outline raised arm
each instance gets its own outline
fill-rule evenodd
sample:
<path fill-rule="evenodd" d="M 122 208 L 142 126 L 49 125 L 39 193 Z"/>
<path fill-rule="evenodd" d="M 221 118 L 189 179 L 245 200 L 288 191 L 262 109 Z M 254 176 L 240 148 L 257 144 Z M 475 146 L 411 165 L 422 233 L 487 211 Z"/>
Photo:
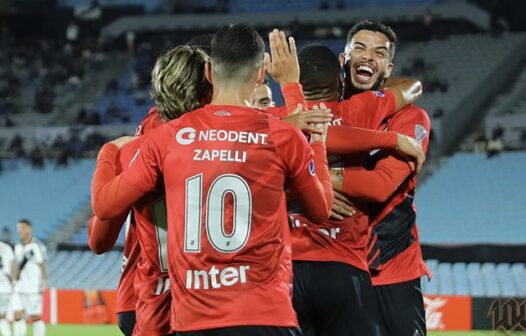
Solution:
<path fill-rule="evenodd" d="M 412 103 L 416 101 L 422 94 L 422 86 L 421 82 L 413 78 L 405 77 L 394 77 L 386 80 L 383 88 L 392 92 L 395 98 L 395 111 L 398 111 Z"/>

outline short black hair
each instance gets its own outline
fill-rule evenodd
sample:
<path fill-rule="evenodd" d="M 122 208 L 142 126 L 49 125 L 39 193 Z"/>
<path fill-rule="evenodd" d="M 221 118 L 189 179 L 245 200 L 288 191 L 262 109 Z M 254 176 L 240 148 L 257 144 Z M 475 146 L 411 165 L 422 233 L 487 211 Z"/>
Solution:
<path fill-rule="evenodd" d="M 20 219 L 18 222 L 18 223 L 22 223 L 27 225 L 31 227 L 32 227 L 32 226 L 31 222 L 27 219 L 23 218 L 24 219 Z"/>
<path fill-rule="evenodd" d="M 211 57 L 213 68 L 221 72 L 222 75 L 233 78 L 240 74 L 241 71 L 245 71 L 249 69 L 255 70 L 261 66 L 263 62 L 265 46 L 263 40 L 256 30 L 246 25 L 238 24 L 224 27 L 215 33 L 211 42 Z"/>
<path fill-rule="evenodd" d="M 186 45 L 194 47 L 196 47 L 202 50 L 209 56 L 210 56 L 211 50 L 211 43 L 213 36 L 213 34 L 204 34 L 202 35 L 196 36 L 186 43 Z"/>
<path fill-rule="evenodd" d="M 348 32 L 347 37 L 346 43 L 350 43 L 356 33 L 362 30 L 365 30 L 382 33 L 388 38 L 390 42 L 390 46 L 389 50 L 390 54 L 390 61 L 394 58 L 395 51 L 398 40 L 396 33 L 389 26 L 377 21 L 369 20 L 362 20 L 355 24 Z"/>
<path fill-rule="evenodd" d="M 313 43 L 307 45 L 301 49 L 298 55 L 298 59 L 300 68 L 300 82 L 306 94 L 318 94 L 337 89 L 338 79 L 341 69 L 337 55 L 328 47 L 318 43 Z"/>

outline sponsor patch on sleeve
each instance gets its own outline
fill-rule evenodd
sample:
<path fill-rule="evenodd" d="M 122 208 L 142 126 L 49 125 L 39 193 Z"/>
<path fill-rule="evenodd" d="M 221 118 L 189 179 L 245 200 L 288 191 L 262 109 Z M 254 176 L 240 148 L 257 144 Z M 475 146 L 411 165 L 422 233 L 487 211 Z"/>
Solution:
<path fill-rule="evenodd" d="M 415 138 L 418 142 L 422 143 L 422 141 L 426 138 L 428 133 L 425 127 L 419 124 L 416 124 L 415 127 Z"/>

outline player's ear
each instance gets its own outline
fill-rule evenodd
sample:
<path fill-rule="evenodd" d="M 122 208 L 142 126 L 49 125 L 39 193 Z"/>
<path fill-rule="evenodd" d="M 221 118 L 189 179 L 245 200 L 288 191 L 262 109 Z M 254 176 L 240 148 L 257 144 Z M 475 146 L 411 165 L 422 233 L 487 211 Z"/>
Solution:
<path fill-rule="evenodd" d="M 265 65 L 262 65 L 258 70 L 256 81 L 257 85 L 256 87 L 259 87 L 264 81 L 266 72 L 266 68 Z"/>
<path fill-rule="evenodd" d="M 392 72 L 394 69 L 394 65 L 393 63 L 389 63 L 387 67 L 387 69 L 385 73 L 385 78 L 389 78 L 390 77 Z"/>
<path fill-rule="evenodd" d="M 212 66 L 210 61 L 207 61 L 205 64 L 205 76 L 209 83 L 213 84 L 212 75 Z"/>
<path fill-rule="evenodd" d="M 342 51 L 339 55 L 339 61 L 341 68 L 344 68 L 345 62 L 345 53 L 343 52 Z"/>

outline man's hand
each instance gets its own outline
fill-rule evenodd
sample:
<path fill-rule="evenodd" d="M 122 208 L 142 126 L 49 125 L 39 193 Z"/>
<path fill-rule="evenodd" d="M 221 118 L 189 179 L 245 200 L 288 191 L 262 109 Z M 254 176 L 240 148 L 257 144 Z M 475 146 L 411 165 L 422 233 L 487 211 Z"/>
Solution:
<path fill-rule="evenodd" d="M 280 86 L 289 83 L 299 83 L 299 75 L 300 73 L 296 46 L 294 38 L 290 37 L 288 39 L 288 43 L 284 32 L 277 29 L 275 29 L 269 34 L 270 54 L 265 53 L 264 61 L 268 75 L 272 77 Z"/>
<path fill-rule="evenodd" d="M 324 122 L 322 123 L 318 123 L 312 124 L 315 130 L 311 133 L 310 142 L 311 143 L 318 141 L 325 143 L 327 135 L 328 122 Z M 325 104 L 321 103 L 319 106 L 314 104 L 313 109 L 314 110 L 327 110 L 327 108 Z"/>
<path fill-rule="evenodd" d="M 300 112 L 302 108 L 299 104 L 294 112 L 282 120 L 294 125 L 304 131 L 311 133 L 315 133 L 320 134 L 320 129 L 313 124 L 320 123 L 326 123 L 332 120 L 332 116 L 331 110 L 327 109 L 319 109 L 307 110 L 303 112 Z"/>
<path fill-rule="evenodd" d="M 346 217 L 350 217 L 355 215 L 356 211 L 352 202 L 347 199 L 344 195 L 340 193 L 333 189 L 334 197 L 330 218 L 338 220 L 342 220 Z"/>
<path fill-rule="evenodd" d="M 398 134 L 398 138 L 397 142 L 396 151 L 404 157 L 408 159 L 410 167 L 415 174 L 419 174 L 425 160 L 425 156 L 424 151 L 421 144 L 415 139 L 410 137 L 403 134 Z"/>
<path fill-rule="evenodd" d="M 119 148 L 119 149 L 128 143 L 136 139 L 136 137 L 132 136 L 122 136 L 120 137 L 109 142 L 109 143 L 113 144 Z"/>

